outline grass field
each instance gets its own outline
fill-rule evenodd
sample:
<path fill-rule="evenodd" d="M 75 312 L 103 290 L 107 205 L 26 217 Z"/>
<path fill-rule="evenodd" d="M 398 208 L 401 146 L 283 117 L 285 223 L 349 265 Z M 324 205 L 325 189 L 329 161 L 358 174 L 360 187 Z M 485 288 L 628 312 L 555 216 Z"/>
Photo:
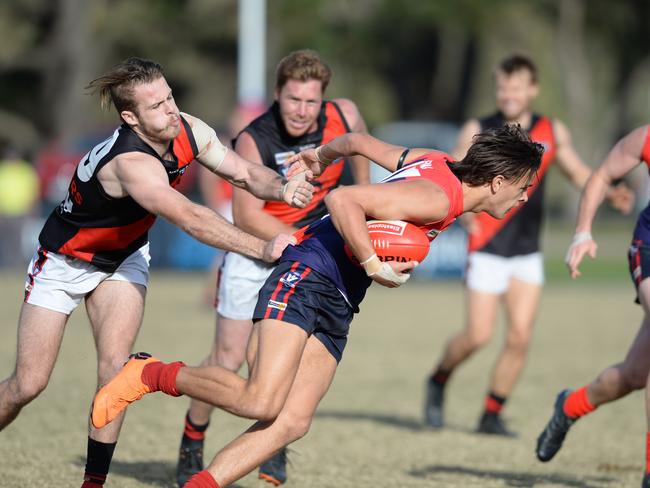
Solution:
<path fill-rule="evenodd" d="M 589 268 L 592 278 L 580 283 L 569 282 L 562 271 L 559 257 L 568 237 L 547 240 L 549 282 L 545 292 L 529 363 L 520 384 L 504 413 L 511 427 L 520 433 L 518 440 L 496 439 L 474 433 L 494 356 L 501 341 L 501 334 L 456 373 L 448 389 L 447 428 L 441 432 L 424 429 L 421 417 L 424 379 L 449 335 L 461 325 L 463 298 L 459 282 L 414 283 L 396 291 L 373 287 L 353 325 L 349 345 L 331 390 L 321 405 L 310 434 L 292 447 L 289 487 L 563 487 L 586 488 L 638 486 L 644 465 L 645 425 L 642 393 L 604 407 L 576 425 L 557 459 L 546 465 L 537 462 L 534 453 L 535 438 L 549 417 L 554 396 L 561 388 L 585 385 L 603 367 L 622 358 L 640 322 L 641 310 L 632 303 L 632 288 L 625 273 L 623 251 L 628 234 L 615 235 L 602 247 L 603 261 Z M 0 487 L 36 486 L 79 487 L 84 465 L 87 412 L 94 388 L 95 354 L 85 314 L 81 308 L 71 318 L 58 362 L 48 389 L 21 413 L 20 417 L 0 435 Z M 106 487 L 173 487 L 176 456 L 187 399 L 151 395 L 130 409 Z M 171 274 L 154 270 L 144 324 L 136 349 L 151 351 L 165 360 L 181 359 L 194 364 L 203 357 L 212 338 L 213 312 L 200 306 L 203 274 Z M 22 274 L 1 274 L 0 279 L 0 377 L 6 377 L 13 367 L 16 322 L 22 291 Z M 216 411 L 208 434 L 207 455 L 213 453 L 250 423 Z M 251 475 L 236 485 L 242 487 L 268 487 Z"/>

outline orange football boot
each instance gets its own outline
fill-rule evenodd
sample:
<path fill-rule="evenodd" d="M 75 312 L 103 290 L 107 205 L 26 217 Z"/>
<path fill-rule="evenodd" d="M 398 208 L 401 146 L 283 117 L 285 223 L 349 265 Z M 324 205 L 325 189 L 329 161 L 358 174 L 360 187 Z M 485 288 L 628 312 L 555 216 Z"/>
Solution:
<path fill-rule="evenodd" d="M 94 428 L 102 428 L 116 418 L 129 404 L 138 400 L 152 391 L 141 379 L 143 369 L 146 365 L 160 360 L 147 353 L 140 352 L 131 355 L 119 373 L 96 393 L 92 407 L 91 418 Z"/>

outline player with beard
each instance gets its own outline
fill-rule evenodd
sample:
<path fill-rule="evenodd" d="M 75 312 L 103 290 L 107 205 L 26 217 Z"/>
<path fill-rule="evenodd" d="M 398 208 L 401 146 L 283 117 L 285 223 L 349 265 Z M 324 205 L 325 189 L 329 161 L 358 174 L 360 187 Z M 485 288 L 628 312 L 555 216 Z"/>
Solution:
<path fill-rule="evenodd" d="M 39 236 L 40 245 L 28 269 L 24 300 L 18 326 L 17 360 L 13 373 L 0 384 L 0 430 L 12 422 L 23 407 L 37 396 L 47 385 L 57 357 L 68 317 L 84 298 L 97 350 L 97 381 L 100 386 L 109 381 L 120 368 L 133 345 L 142 320 L 149 273 L 148 230 L 159 215 L 205 244 L 242 253 L 252 258 L 273 262 L 295 238 L 283 233 L 268 242 L 238 229 L 210 209 L 193 203 L 174 189 L 193 159 L 238 186 L 252 192 L 259 198 L 280 200 L 298 207 L 305 207 L 311 199 L 312 186 L 304 181 L 288 181 L 267 168 L 247 161 L 223 146 L 212 129 L 199 119 L 179 111 L 160 65 L 148 60 L 129 58 L 89 84 L 89 89 L 100 94 L 105 105 L 113 103 L 123 123 L 110 137 L 90 150 L 78 164 L 65 199 L 49 216 Z M 88 449 L 83 488 L 92 488 L 104 485 L 122 422 L 121 414 L 114 424 L 101 429 L 89 425 Z"/>

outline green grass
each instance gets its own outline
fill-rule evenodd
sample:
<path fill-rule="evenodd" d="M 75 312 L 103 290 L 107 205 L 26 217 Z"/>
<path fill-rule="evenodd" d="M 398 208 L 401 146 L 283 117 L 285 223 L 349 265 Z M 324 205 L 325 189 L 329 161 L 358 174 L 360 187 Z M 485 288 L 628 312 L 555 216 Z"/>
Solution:
<path fill-rule="evenodd" d="M 539 464 L 534 457 L 535 438 L 548 419 L 556 392 L 565 387 L 578 387 L 589 381 L 605 366 L 622 359 L 641 319 L 641 309 L 632 303 L 633 289 L 613 261 L 575 282 L 560 277 L 560 259 L 552 253 L 548 268 L 549 282 L 544 295 L 528 366 L 519 386 L 504 412 L 510 426 L 521 434 L 516 440 L 495 439 L 474 434 L 494 357 L 502 339 L 501 328 L 488 348 L 475 355 L 453 378 L 448 391 L 447 429 L 435 433 L 422 427 L 421 418 L 424 380 L 450 334 L 462 324 L 463 295 L 460 283 L 410 284 L 396 291 L 373 287 L 353 325 L 349 345 L 331 390 L 322 403 L 309 435 L 292 447 L 289 487 L 533 487 L 588 488 L 638 486 L 644 465 L 645 428 L 643 396 L 639 393 L 602 408 L 576 425 L 560 455 L 550 464 Z M 95 354 L 84 310 L 79 309 L 69 323 L 59 360 L 47 390 L 23 411 L 16 421 L 0 434 L 0 487 L 35 486 L 62 487 L 80 486 L 85 454 L 86 421 L 95 381 Z M 130 408 L 106 487 L 172 487 L 178 444 L 188 399 L 152 395 Z M 199 305 L 204 276 L 154 271 L 145 320 L 136 349 L 150 351 L 167 360 L 181 359 L 194 364 L 203 358 L 212 339 L 213 313 Z M 0 275 L 0 304 L 3 314 L 0 330 L 0 377 L 8 375 L 13 367 L 17 317 L 22 291 L 22 275 Z M 207 457 L 249 425 L 249 422 L 216 411 L 207 439 Z M 246 488 L 268 487 L 251 475 L 236 485 Z"/>

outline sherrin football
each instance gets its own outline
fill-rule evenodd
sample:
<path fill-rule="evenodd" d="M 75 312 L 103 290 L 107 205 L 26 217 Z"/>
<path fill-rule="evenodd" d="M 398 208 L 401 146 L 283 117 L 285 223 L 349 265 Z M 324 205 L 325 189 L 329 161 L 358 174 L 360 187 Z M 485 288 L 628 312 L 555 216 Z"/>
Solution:
<path fill-rule="evenodd" d="M 377 255 L 382 262 L 387 262 L 394 261 L 401 262 L 416 261 L 420 263 L 425 259 L 429 251 L 430 246 L 430 242 L 425 232 L 415 225 L 404 221 L 396 220 L 369 220 L 367 224 L 369 234 Z M 345 249 L 347 254 L 353 261 L 358 262 L 346 244 Z"/>

